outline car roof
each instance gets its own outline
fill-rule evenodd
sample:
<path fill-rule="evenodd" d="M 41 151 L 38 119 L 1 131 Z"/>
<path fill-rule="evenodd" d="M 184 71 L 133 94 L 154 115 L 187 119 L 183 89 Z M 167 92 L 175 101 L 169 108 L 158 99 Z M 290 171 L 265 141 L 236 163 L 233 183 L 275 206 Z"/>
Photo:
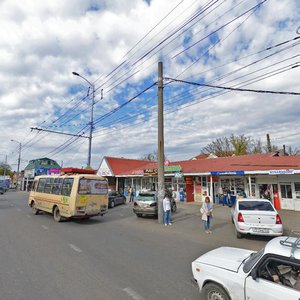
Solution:
<path fill-rule="evenodd" d="M 300 260 L 300 238 L 293 237 L 289 236 L 282 236 L 273 239 L 266 244 L 265 249 L 265 254 L 275 254 L 286 257 L 293 257 L 299 260 Z"/>

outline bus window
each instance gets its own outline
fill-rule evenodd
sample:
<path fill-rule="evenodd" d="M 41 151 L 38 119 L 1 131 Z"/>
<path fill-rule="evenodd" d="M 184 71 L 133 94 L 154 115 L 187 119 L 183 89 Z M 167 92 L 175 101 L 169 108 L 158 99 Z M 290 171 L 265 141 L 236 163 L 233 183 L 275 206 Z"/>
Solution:
<path fill-rule="evenodd" d="M 106 195 L 108 192 L 108 188 L 107 181 L 103 180 L 91 179 L 87 179 L 81 178 L 79 182 L 78 194 L 82 194 L 101 195 Z"/>
<path fill-rule="evenodd" d="M 65 196 L 70 196 L 72 188 L 73 182 L 74 179 L 72 178 L 65 178 L 63 181 L 62 187 L 61 194 Z"/>
<path fill-rule="evenodd" d="M 61 189 L 63 180 L 62 178 L 55 178 L 53 183 L 52 186 L 52 194 L 59 195 L 61 193 Z"/>
<path fill-rule="evenodd" d="M 47 194 L 51 193 L 52 184 L 53 182 L 53 178 L 46 178 L 46 181 L 44 189 L 44 193 L 49 193 Z"/>
<path fill-rule="evenodd" d="M 46 178 L 40 178 L 38 184 L 37 188 L 37 192 L 43 193 L 44 191 L 44 187 L 46 183 Z"/>

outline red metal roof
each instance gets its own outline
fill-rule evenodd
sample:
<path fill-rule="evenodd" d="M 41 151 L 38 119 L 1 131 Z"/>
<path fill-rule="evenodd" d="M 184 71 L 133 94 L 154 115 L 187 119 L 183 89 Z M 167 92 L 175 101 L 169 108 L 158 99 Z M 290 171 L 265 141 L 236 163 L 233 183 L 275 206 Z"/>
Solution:
<path fill-rule="evenodd" d="M 182 168 L 182 172 L 187 173 L 202 173 L 219 172 L 242 171 L 263 171 L 272 170 L 289 169 L 300 170 L 300 156 L 272 156 L 272 154 L 258 154 L 256 155 L 249 155 L 204 159 L 188 160 L 184 161 L 170 162 L 170 165 L 180 165 Z M 144 169 L 153 168 L 157 168 L 157 162 L 151 162 L 142 160 L 138 160 L 121 158 L 105 157 L 115 176 L 134 175 L 142 175 Z"/>

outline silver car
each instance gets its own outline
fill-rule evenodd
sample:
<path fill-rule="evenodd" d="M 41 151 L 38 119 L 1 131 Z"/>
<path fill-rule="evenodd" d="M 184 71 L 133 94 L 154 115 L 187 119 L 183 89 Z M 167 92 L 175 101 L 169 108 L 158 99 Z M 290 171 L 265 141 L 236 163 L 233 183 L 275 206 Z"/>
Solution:
<path fill-rule="evenodd" d="M 271 202 L 266 199 L 243 198 L 237 200 L 231 210 L 231 214 L 232 222 L 235 226 L 237 238 L 241 238 L 247 234 L 255 235 L 274 236 L 281 236 L 283 233 L 283 227 L 280 215 L 278 213 Z"/>
<path fill-rule="evenodd" d="M 142 192 L 135 198 L 134 202 L 133 211 L 137 216 L 137 217 L 148 216 L 153 216 L 157 217 L 158 213 L 157 200 L 157 192 Z M 176 212 L 177 208 L 175 200 L 171 197 L 171 210 L 172 212 Z"/>

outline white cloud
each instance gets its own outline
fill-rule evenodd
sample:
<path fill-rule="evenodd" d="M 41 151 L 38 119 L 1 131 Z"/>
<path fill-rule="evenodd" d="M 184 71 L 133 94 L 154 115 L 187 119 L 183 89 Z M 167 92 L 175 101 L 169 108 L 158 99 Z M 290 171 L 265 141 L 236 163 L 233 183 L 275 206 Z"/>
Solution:
<path fill-rule="evenodd" d="M 157 62 L 161 59 L 164 63 L 164 74 L 174 78 L 184 72 L 180 78 L 198 82 L 213 80 L 291 44 L 285 45 L 230 64 L 226 63 L 295 37 L 299 21 L 299 4 L 297 0 L 276 0 L 265 2 L 260 9 L 238 28 L 234 30 L 243 19 L 237 21 L 217 33 L 220 42 L 206 54 L 212 40 L 204 40 L 175 58 L 170 58 L 175 55 L 257 3 L 257 1 L 228 1 L 205 11 L 206 16 L 200 20 L 195 19 L 195 25 L 179 36 L 172 35 L 205 1 L 182 1 L 152 0 L 149 4 L 144 0 L 68 1 L 7 0 L 0 2 L 0 89 L 2 153 L 8 155 L 8 162 L 15 165 L 17 158 L 16 144 L 8 141 L 14 139 L 24 144 L 22 169 L 28 160 L 48 155 L 67 166 L 85 166 L 87 158 L 87 140 L 80 139 L 61 152 L 56 147 L 69 140 L 69 136 L 32 132 L 29 127 L 42 126 L 52 130 L 77 133 L 90 121 L 90 98 L 80 104 L 80 99 L 86 96 L 88 85 L 81 79 L 72 75 L 72 70 L 79 73 L 96 84 L 95 120 L 134 96 L 157 79 Z M 300 109 L 295 96 L 242 93 L 238 92 L 224 93 L 218 97 L 206 100 L 208 96 L 197 92 L 208 88 L 194 89 L 186 84 L 174 83 L 165 87 L 165 144 L 167 157 L 172 160 L 192 157 L 213 139 L 231 134 L 243 134 L 264 139 L 266 133 L 270 133 L 278 143 L 299 146 L 297 133 Z M 103 155 L 137 158 L 156 149 L 157 140 L 157 87 L 155 86 L 142 98 L 137 99 L 104 121 L 111 124 L 111 129 L 104 128 L 102 123 L 96 125 L 93 143 L 93 166 L 97 167 Z M 299 53 L 299 46 L 295 46 L 214 83 L 229 86 L 300 60 L 296 57 L 274 66 L 270 66 Z M 290 91 L 299 91 L 299 67 L 251 84 L 247 88 Z M 249 72 L 269 66 L 269 68 L 245 77 Z M 106 76 L 123 61 L 124 63 L 113 74 Z M 285 140 L 281 138 L 287 133 L 292 135 Z M 102 87 L 104 98 L 99 100 Z M 52 123 L 62 115 L 60 121 Z M 115 123 L 122 118 L 123 123 Z M 222 39 L 232 32 L 227 39 Z"/>

